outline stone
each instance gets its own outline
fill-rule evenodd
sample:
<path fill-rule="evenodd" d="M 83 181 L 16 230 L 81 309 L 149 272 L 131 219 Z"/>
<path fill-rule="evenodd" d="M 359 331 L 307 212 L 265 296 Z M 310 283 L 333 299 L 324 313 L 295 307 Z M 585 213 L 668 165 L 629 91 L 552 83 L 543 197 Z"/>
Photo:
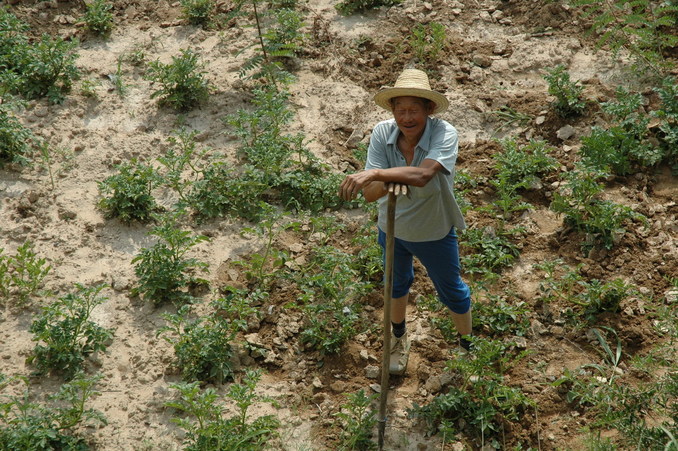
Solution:
<path fill-rule="evenodd" d="M 570 125 L 565 125 L 564 127 L 560 128 L 557 132 L 557 137 L 560 139 L 564 141 L 572 137 L 575 133 L 575 128 Z"/>
<path fill-rule="evenodd" d="M 472 58 L 473 63 L 478 66 L 484 68 L 491 66 L 492 62 L 492 60 L 489 56 L 482 54 L 474 54 Z"/>
<path fill-rule="evenodd" d="M 365 376 L 369 379 L 376 379 L 379 377 L 380 373 L 380 367 L 379 367 L 375 365 L 368 365 L 365 369 Z"/>

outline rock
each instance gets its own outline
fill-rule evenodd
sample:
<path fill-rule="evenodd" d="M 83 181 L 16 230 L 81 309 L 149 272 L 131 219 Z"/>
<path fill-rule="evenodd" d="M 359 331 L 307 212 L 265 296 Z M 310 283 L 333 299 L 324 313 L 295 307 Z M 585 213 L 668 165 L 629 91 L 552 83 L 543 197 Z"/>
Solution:
<path fill-rule="evenodd" d="M 479 15 L 479 18 L 485 22 L 490 22 L 490 24 L 493 20 L 492 17 L 489 12 L 485 11 L 481 11 Z"/>
<path fill-rule="evenodd" d="M 313 387 L 314 387 L 317 389 L 319 389 L 323 387 L 324 386 L 321 380 L 316 376 L 313 380 L 312 383 Z"/>
<path fill-rule="evenodd" d="M 543 116 L 537 116 L 537 118 L 535 120 L 536 125 L 540 125 L 544 123 L 546 118 L 542 115 Z"/>
<path fill-rule="evenodd" d="M 668 290 L 664 295 L 667 304 L 675 304 L 678 300 L 678 289 L 671 289 L 673 290 Z"/>
<path fill-rule="evenodd" d="M 344 393 L 346 390 L 347 386 L 346 382 L 340 381 L 334 381 L 330 386 L 333 392 L 338 393 Z"/>
<path fill-rule="evenodd" d="M 490 67 L 492 63 L 492 59 L 488 56 L 483 54 L 474 54 L 472 58 L 473 63 L 478 66 L 484 68 Z"/>
<path fill-rule="evenodd" d="M 376 379 L 379 377 L 380 373 L 380 367 L 379 367 L 375 365 L 368 365 L 365 369 L 365 376 L 369 379 Z"/>
<path fill-rule="evenodd" d="M 526 349 L 527 347 L 527 341 L 525 337 L 515 337 L 515 339 L 516 347 L 520 349 Z"/>
<path fill-rule="evenodd" d="M 557 133 L 557 137 L 562 140 L 564 141 L 568 139 L 574 135 L 575 133 L 575 129 L 570 125 L 565 125 L 565 126 L 558 130 Z"/>

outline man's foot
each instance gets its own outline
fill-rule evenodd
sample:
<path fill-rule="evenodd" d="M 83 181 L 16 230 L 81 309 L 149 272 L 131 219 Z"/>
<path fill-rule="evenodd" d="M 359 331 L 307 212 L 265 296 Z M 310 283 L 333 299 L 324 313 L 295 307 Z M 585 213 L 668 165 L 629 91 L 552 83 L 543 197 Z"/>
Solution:
<path fill-rule="evenodd" d="M 409 356 L 410 344 L 407 331 L 403 336 L 397 339 L 393 334 L 391 337 L 391 347 L 389 373 L 392 375 L 403 375 L 407 366 Z"/>

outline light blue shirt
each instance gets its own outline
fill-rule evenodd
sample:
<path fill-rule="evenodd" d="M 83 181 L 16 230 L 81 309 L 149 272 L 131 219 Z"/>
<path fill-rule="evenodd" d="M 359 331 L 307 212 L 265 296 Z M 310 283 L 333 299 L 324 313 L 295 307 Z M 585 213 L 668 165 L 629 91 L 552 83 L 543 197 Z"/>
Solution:
<path fill-rule="evenodd" d="M 454 196 L 453 187 L 456 160 L 458 153 L 458 137 L 456 129 L 444 120 L 429 117 L 423 134 L 415 149 L 411 166 L 418 166 L 426 159 L 431 159 L 440 163 L 443 168 L 423 187 L 408 186 L 410 196 L 398 196 L 395 219 L 395 236 L 400 239 L 413 242 L 432 241 L 441 239 L 447 235 L 453 226 L 460 231 L 466 228 L 463 216 Z M 382 169 L 407 166 L 406 160 L 398 148 L 397 139 L 400 132 L 394 118 L 377 124 L 372 132 L 365 169 Z M 378 200 L 379 204 L 378 226 L 386 231 L 387 211 L 387 195 Z"/>

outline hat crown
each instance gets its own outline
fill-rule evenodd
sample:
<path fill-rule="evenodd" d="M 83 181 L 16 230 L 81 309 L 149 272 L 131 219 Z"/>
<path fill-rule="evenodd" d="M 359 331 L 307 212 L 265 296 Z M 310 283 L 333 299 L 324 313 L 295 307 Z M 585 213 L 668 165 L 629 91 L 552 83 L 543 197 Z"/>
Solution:
<path fill-rule="evenodd" d="M 414 88 L 418 89 L 431 90 L 429 80 L 427 74 L 423 71 L 416 69 L 405 69 L 400 75 L 397 79 L 394 88 Z"/>

